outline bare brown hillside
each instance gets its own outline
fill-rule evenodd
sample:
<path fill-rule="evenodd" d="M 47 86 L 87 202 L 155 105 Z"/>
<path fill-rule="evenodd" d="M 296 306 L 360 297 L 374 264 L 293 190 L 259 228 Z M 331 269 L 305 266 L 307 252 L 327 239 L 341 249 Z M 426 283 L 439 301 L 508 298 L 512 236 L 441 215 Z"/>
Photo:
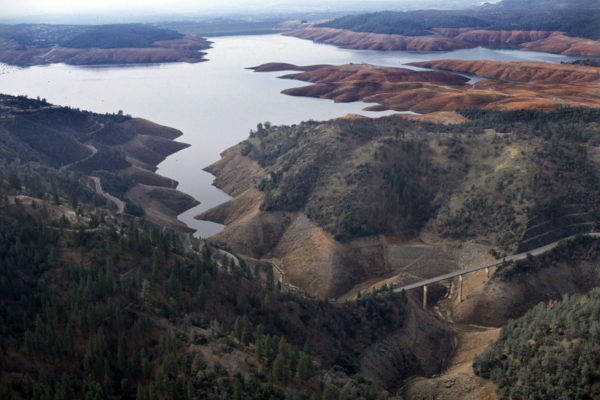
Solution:
<path fill-rule="evenodd" d="M 595 129 L 593 124 L 568 129 L 560 124 L 503 124 L 504 133 L 478 128 L 476 122 L 465 122 L 461 125 L 438 125 L 392 117 L 378 119 L 344 118 L 323 122 L 308 122 L 292 127 L 272 127 L 253 134 L 249 140 L 224 152 L 221 160 L 207 168 L 216 176 L 215 183 L 235 197 L 197 217 L 227 224 L 226 229 L 212 238 L 224 242 L 240 254 L 272 264 L 282 284 L 303 289 L 314 295 L 348 299 L 383 284 L 400 284 L 457 270 L 465 266 L 467 255 L 485 263 L 491 250 L 511 253 L 544 244 L 581 231 L 589 231 L 594 225 L 593 210 L 599 206 L 595 194 L 599 189 L 596 167 L 597 157 L 581 158 L 580 153 L 586 130 Z M 515 112 L 509 118 L 523 118 L 527 113 Z M 576 135 L 571 139 L 563 137 L 565 131 Z M 544 132 L 555 132 L 556 137 L 548 138 Z M 505 114 L 494 114 L 493 121 Z M 595 148 L 591 140 L 586 145 Z"/>
<path fill-rule="evenodd" d="M 200 51 L 211 46 L 209 41 L 189 35 L 181 39 L 155 42 L 154 47 L 134 48 L 72 48 L 56 46 L 52 47 L 31 47 L 25 48 L 14 41 L 0 38 L 0 61 L 8 64 L 22 66 L 44 65 L 55 63 L 62 63 L 76 65 L 123 64 L 181 62 L 194 63 L 204 61 L 204 53 Z"/>
<path fill-rule="evenodd" d="M 370 50 L 406 50 L 429 51 L 445 51 L 483 46 L 509 46 L 531 51 L 541 51 L 567 55 L 600 56 L 600 42 L 594 40 L 567 36 L 561 32 L 539 31 L 510 31 L 504 30 L 498 31 L 473 28 L 433 28 L 433 34 L 426 36 L 407 36 L 395 34 L 388 34 L 361 32 L 356 32 L 349 30 L 324 27 L 308 27 L 285 33 L 285 35 L 336 45 L 346 48 Z"/>
<path fill-rule="evenodd" d="M 392 110 L 428 113 L 478 107 L 477 108 L 508 110 L 530 108 L 549 110 L 567 105 L 574 106 L 600 107 L 597 94 L 600 89 L 600 80 L 598 70 L 592 67 L 535 62 L 511 62 L 440 60 L 411 64 L 415 66 L 435 69 L 444 71 L 415 71 L 399 68 L 388 68 L 365 65 L 290 67 L 286 65 L 268 64 L 268 71 L 293 69 L 304 71 L 285 75 L 281 78 L 311 82 L 313 85 L 283 90 L 285 94 L 329 99 L 339 102 L 361 101 L 380 104 L 366 108 L 370 110 Z M 445 71 L 476 75 L 488 79 L 471 85 L 466 83 L 466 79 L 458 74 L 443 74 Z M 257 67 L 257 72 L 263 68 Z"/>
<path fill-rule="evenodd" d="M 539 62 L 505 62 L 482 60 L 467 61 L 446 59 L 448 60 L 441 60 L 411 63 L 410 65 L 441 70 L 457 72 L 474 75 L 484 78 L 489 79 L 508 81 L 529 82 L 540 82 L 556 84 L 570 84 L 574 85 L 585 84 L 596 84 L 600 78 L 600 73 L 597 68 L 568 64 L 562 64 Z"/>

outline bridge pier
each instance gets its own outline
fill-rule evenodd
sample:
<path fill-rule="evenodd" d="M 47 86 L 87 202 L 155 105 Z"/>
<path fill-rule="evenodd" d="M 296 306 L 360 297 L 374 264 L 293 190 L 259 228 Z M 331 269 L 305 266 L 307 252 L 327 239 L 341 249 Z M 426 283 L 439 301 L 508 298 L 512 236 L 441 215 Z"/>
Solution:
<path fill-rule="evenodd" d="M 428 291 L 427 285 L 424 285 L 423 288 L 423 308 L 426 309 L 427 309 L 427 289 Z"/>
<path fill-rule="evenodd" d="M 463 292 L 463 275 L 459 275 L 459 302 L 462 302 Z"/>

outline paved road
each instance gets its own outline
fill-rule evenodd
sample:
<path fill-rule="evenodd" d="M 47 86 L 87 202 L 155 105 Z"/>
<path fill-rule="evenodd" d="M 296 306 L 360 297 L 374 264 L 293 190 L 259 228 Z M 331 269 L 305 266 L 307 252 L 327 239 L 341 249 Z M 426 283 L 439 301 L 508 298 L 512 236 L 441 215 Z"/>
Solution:
<path fill-rule="evenodd" d="M 93 177 L 93 176 L 89 178 L 94 182 L 94 185 L 96 193 L 104 197 L 110 201 L 112 201 L 117 207 L 118 208 L 117 213 L 121 214 L 124 212 L 125 206 L 125 202 L 103 191 L 100 180 L 98 177 Z"/>
<path fill-rule="evenodd" d="M 85 146 L 91 150 L 92 152 L 90 155 L 84 158 L 62 166 L 61 168 L 60 166 L 60 170 L 63 171 L 69 168 L 73 165 L 83 162 L 93 157 L 98 151 L 96 147 L 90 144 L 86 144 L 83 146 Z"/>
<path fill-rule="evenodd" d="M 90 144 L 83 144 L 87 147 L 93 152 L 88 156 L 82 159 L 73 162 L 69 164 L 65 165 L 60 168 L 61 171 L 65 170 L 75 164 L 77 164 L 87 160 L 94 156 L 98 151 L 94 145 Z M 99 123 L 99 127 L 91 132 L 85 135 L 88 139 L 94 134 L 98 132 L 104 128 L 104 124 L 103 123 Z M 79 142 L 82 142 L 82 139 L 80 137 Z"/>
<path fill-rule="evenodd" d="M 573 235 L 549 244 L 532 250 L 527 252 L 517 254 L 485 264 L 471 268 L 457 271 L 432 278 L 420 281 L 400 287 L 394 289 L 395 292 L 399 292 L 403 290 L 408 290 L 418 288 L 445 280 L 453 278 L 483 269 L 485 268 L 497 266 L 505 262 L 524 260 L 528 255 L 535 256 L 545 253 L 553 249 L 562 241 L 574 238 L 577 235 Z M 585 235 L 596 237 L 600 237 L 600 233 L 589 233 Z"/>

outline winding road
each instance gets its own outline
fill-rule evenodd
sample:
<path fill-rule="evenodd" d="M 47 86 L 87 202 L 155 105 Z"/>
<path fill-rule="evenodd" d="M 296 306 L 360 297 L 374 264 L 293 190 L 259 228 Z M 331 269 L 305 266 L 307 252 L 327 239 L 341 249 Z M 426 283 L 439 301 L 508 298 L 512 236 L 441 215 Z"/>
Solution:
<path fill-rule="evenodd" d="M 93 152 L 88 156 L 82 159 L 74 161 L 74 162 L 61 166 L 59 170 L 63 171 L 69 168 L 74 165 L 85 161 L 88 160 L 94 156 L 98 151 L 96 147 L 90 144 L 83 144 Z"/>
<path fill-rule="evenodd" d="M 80 139 L 79 142 L 88 148 L 93 152 L 88 156 L 84 158 L 65 165 L 61 167 L 60 166 L 60 171 L 63 171 L 67 169 L 73 165 L 83 162 L 90 159 L 91 158 L 98 152 L 97 148 L 91 144 L 85 144 L 81 143 Z M 99 127 L 96 129 L 90 132 L 85 135 L 88 139 L 94 134 L 98 132 L 104 128 L 104 124 L 103 123 L 99 123 Z"/>
<path fill-rule="evenodd" d="M 101 183 L 100 178 L 92 176 L 88 178 L 93 182 L 94 188 L 97 194 L 105 198 L 111 202 L 116 205 L 118 214 L 123 214 L 125 207 L 125 202 L 108 193 L 104 192 Z M 98 153 L 98 149 L 94 145 L 87 143 L 89 144 L 82 144 L 91 150 L 91 154 L 84 158 L 62 166 L 59 170 L 63 171 L 69 168 L 74 165 L 85 161 L 90 159 Z M 89 139 L 90 136 L 104 128 L 104 124 L 100 123 L 98 128 L 90 132 L 86 135 Z"/>
<path fill-rule="evenodd" d="M 117 214 L 123 214 L 125 207 L 125 202 L 103 191 L 103 189 L 101 185 L 100 178 L 91 176 L 90 178 L 94 183 L 94 188 L 96 193 L 104 197 L 108 200 L 114 203 L 117 207 Z"/>

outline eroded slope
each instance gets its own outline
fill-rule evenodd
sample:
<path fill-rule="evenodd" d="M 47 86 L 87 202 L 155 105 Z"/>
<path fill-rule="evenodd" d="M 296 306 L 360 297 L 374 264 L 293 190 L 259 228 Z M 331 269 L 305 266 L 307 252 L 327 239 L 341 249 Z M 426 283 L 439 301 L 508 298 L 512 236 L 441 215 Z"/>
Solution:
<path fill-rule="evenodd" d="M 411 111 L 419 113 L 446 112 L 466 108 L 475 108 L 510 110 L 529 108 L 550 110 L 568 105 L 573 106 L 600 107 L 600 101 L 597 94 L 600 90 L 600 73 L 597 68 L 584 66 L 533 62 L 466 61 L 454 60 L 441 60 L 410 64 L 415 66 L 445 71 L 413 71 L 408 69 L 358 65 L 291 67 L 286 64 L 265 64 L 255 70 L 287 70 L 291 68 L 304 72 L 283 75 L 281 78 L 311 82 L 313 85 L 283 90 L 283 94 L 330 99 L 339 102 L 361 101 L 380 104 L 366 108 L 373 111 L 384 110 Z M 470 85 L 464 77 L 455 73 L 475 75 L 487 79 Z"/>
<path fill-rule="evenodd" d="M 273 263 L 279 270 L 282 281 L 321 296 L 341 296 L 357 284 L 373 278 L 390 279 L 395 283 L 463 268 L 461 242 L 473 240 L 482 245 L 484 253 L 492 247 L 501 252 L 513 252 L 556 240 L 578 231 L 590 231 L 595 225 L 599 184 L 597 164 L 597 111 L 568 109 L 546 114 L 534 111 L 496 112 L 475 111 L 463 112 L 472 121 L 453 126 L 414 122 L 397 117 L 369 120 L 349 118 L 320 123 L 309 122 L 291 127 L 271 127 L 257 132 L 247 141 L 225 153 L 221 161 L 211 167 L 221 186 L 233 191 L 237 182 L 244 182 L 232 201 L 207 212 L 202 217 L 227 223 L 226 229 L 214 238 L 224 241 L 241 253 Z M 253 165 L 248 176 L 241 165 Z"/>
<path fill-rule="evenodd" d="M 101 115 L 52 105 L 42 101 L 3 95 L 0 99 L 0 136 L 2 140 L 0 154 L 8 169 L 18 171 L 17 175 L 24 175 L 25 168 L 31 168 L 32 164 L 53 170 L 52 174 L 64 179 L 82 182 L 98 195 L 103 196 L 110 202 L 115 203 L 120 210 L 140 216 L 145 212 L 148 219 L 160 225 L 188 232 L 188 227 L 175 218 L 178 214 L 196 205 L 197 201 L 188 195 L 176 190 L 177 181 L 155 174 L 156 166 L 169 155 L 189 145 L 173 140 L 181 135 L 180 131 L 144 120 L 123 115 Z"/>

